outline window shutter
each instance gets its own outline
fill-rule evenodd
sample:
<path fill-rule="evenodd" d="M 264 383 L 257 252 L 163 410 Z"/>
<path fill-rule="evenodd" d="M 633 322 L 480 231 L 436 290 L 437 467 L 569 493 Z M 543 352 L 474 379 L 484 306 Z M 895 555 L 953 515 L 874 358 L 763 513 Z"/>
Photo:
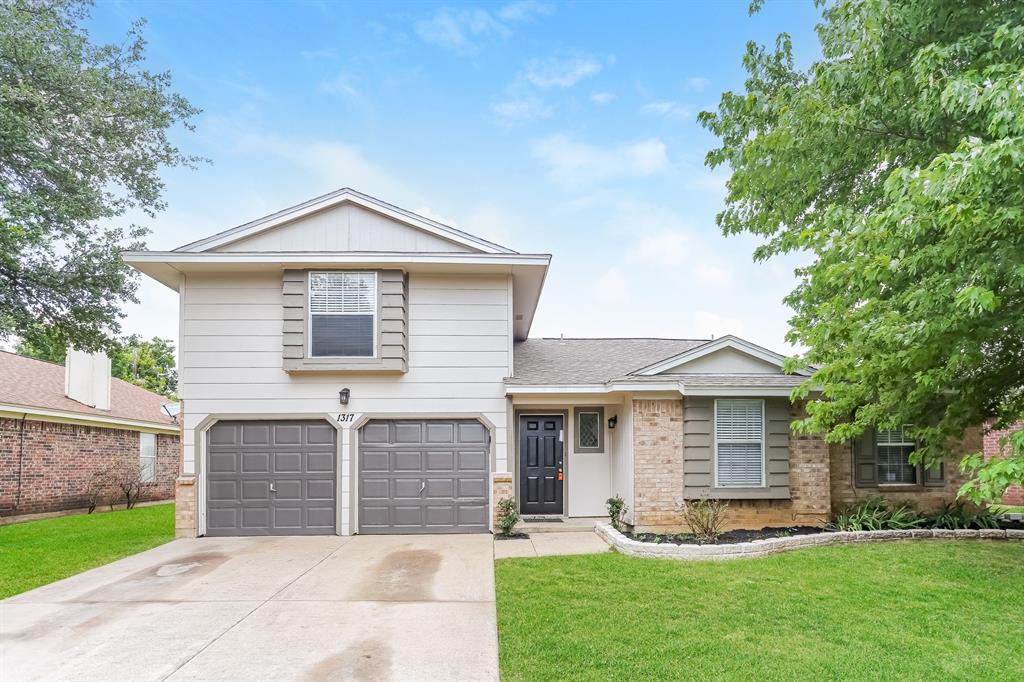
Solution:
<path fill-rule="evenodd" d="M 853 441 L 854 472 L 855 486 L 877 486 L 877 461 L 875 429 L 868 427 L 860 437 Z"/>
<path fill-rule="evenodd" d="M 923 485 L 931 487 L 942 487 L 945 485 L 944 472 L 944 464 L 940 463 L 932 468 L 926 468 L 922 467 L 922 479 Z"/>

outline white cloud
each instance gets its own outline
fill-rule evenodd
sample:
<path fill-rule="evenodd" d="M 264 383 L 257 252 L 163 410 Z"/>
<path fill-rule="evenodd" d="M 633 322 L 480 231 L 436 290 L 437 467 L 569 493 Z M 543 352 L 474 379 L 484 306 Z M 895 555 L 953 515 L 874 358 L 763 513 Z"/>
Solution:
<path fill-rule="evenodd" d="M 719 338 L 727 334 L 732 334 L 742 337 L 744 332 L 744 324 L 737 318 L 726 316 L 713 312 L 698 310 L 693 314 L 693 331 L 699 338 Z"/>
<path fill-rule="evenodd" d="M 412 212 L 419 215 L 439 223 L 452 227 L 458 227 L 458 222 L 452 219 L 443 216 L 435 212 L 428 206 L 422 206 L 412 210 Z"/>
<path fill-rule="evenodd" d="M 653 265 L 664 265 L 668 266 L 681 265 L 686 261 L 690 251 L 690 239 L 687 233 L 676 230 L 667 230 L 642 237 L 637 244 L 626 252 L 625 259 L 627 263 L 646 266 Z"/>
<path fill-rule="evenodd" d="M 551 13 L 550 6 L 531 0 L 525 0 L 504 6 L 493 12 L 480 8 L 451 9 L 443 8 L 439 9 L 429 18 L 420 20 L 415 23 L 415 32 L 423 41 L 452 51 L 459 54 L 469 54 L 477 49 L 479 40 L 490 37 L 505 38 L 512 34 L 512 25 L 532 21 L 535 17 Z"/>
<path fill-rule="evenodd" d="M 671 101 L 657 101 L 646 104 L 641 110 L 643 113 L 659 115 L 669 119 L 681 120 L 690 118 L 693 113 L 691 108 L 685 105 Z"/>
<path fill-rule="evenodd" d="M 508 98 L 492 105 L 492 111 L 497 117 L 500 123 L 511 126 L 548 118 L 552 115 L 554 108 L 532 93 L 508 93 Z"/>
<path fill-rule="evenodd" d="M 629 301 L 629 284 L 619 268 L 613 266 L 597 279 L 594 283 L 592 289 L 594 300 L 604 304 L 622 304 Z"/>
<path fill-rule="evenodd" d="M 583 79 L 593 76 L 599 73 L 602 67 L 598 61 L 590 58 L 574 58 L 566 59 L 552 57 L 542 60 L 535 59 L 527 62 L 524 76 L 528 82 L 542 89 L 547 89 L 555 87 L 566 88 L 571 87 Z"/>
<path fill-rule="evenodd" d="M 615 99 L 615 95 L 608 92 L 599 91 L 590 93 L 590 100 L 594 103 L 600 105 L 606 105 Z"/>
<path fill-rule="evenodd" d="M 735 273 L 732 269 L 725 267 L 704 262 L 701 262 L 696 264 L 692 271 L 693 278 L 700 283 L 715 286 L 731 286 L 734 282 Z"/>
<path fill-rule="evenodd" d="M 660 140 L 655 138 L 609 147 L 604 147 L 577 141 L 567 135 L 559 134 L 535 142 L 532 147 L 532 155 L 545 167 L 549 179 L 556 184 L 565 188 L 578 188 L 614 180 L 649 177 L 668 169 L 667 146 Z"/>
<path fill-rule="evenodd" d="M 709 79 L 702 77 L 689 77 L 686 82 L 686 89 L 694 91 L 703 91 L 710 83 Z"/>
<path fill-rule="evenodd" d="M 342 73 L 337 75 L 335 78 L 321 81 L 318 85 L 318 89 L 324 93 L 336 95 L 350 99 L 358 99 L 361 95 L 354 86 L 348 76 Z"/>
<path fill-rule="evenodd" d="M 519 217 L 499 207 L 489 204 L 482 204 L 473 209 L 468 216 L 466 223 L 468 232 L 502 246 L 511 247 L 512 238 L 515 233 L 522 231 L 524 227 L 523 223 Z"/>

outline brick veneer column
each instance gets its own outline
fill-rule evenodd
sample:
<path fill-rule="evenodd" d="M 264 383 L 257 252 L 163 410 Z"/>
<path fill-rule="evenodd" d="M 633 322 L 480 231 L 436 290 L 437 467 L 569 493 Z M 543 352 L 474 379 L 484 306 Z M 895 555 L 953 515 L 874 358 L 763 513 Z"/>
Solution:
<path fill-rule="evenodd" d="M 513 475 L 508 472 L 497 472 L 492 475 L 492 530 L 497 531 L 498 527 L 498 502 L 502 500 L 514 497 Z"/>
<path fill-rule="evenodd" d="M 632 402 L 634 466 L 634 502 L 633 519 L 635 527 L 677 526 L 679 522 L 678 508 L 683 499 L 683 399 L 637 399 Z"/>
<path fill-rule="evenodd" d="M 196 493 L 197 489 L 195 476 L 179 476 L 175 482 L 175 536 L 181 538 L 191 538 L 197 536 Z"/>

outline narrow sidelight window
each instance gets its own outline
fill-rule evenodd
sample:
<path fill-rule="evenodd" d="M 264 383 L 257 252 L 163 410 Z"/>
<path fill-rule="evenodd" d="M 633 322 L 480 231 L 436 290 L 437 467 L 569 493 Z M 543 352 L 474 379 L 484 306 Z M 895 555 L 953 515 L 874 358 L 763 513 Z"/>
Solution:
<path fill-rule="evenodd" d="M 141 482 L 152 482 L 156 481 L 156 435 L 151 433 L 140 433 L 139 452 L 140 478 Z"/>
<path fill-rule="evenodd" d="M 715 459 L 716 487 L 764 487 L 764 401 L 757 399 L 720 399 L 715 401 Z"/>
<path fill-rule="evenodd" d="M 374 357 L 376 353 L 377 281 L 376 273 L 358 272 L 315 272 L 309 274 L 310 300 L 310 354 L 314 357 Z"/>

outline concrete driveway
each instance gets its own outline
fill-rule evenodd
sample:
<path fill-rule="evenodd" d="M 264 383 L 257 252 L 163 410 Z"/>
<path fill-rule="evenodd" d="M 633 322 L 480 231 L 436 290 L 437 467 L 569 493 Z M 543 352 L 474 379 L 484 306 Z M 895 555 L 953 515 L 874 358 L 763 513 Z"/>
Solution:
<path fill-rule="evenodd" d="M 22 680 L 386 680 L 498 679 L 497 644 L 492 542 L 491 535 L 254 538 L 206 538 L 178 541 L 0 602 L 0 680 L 11 682 Z"/>

